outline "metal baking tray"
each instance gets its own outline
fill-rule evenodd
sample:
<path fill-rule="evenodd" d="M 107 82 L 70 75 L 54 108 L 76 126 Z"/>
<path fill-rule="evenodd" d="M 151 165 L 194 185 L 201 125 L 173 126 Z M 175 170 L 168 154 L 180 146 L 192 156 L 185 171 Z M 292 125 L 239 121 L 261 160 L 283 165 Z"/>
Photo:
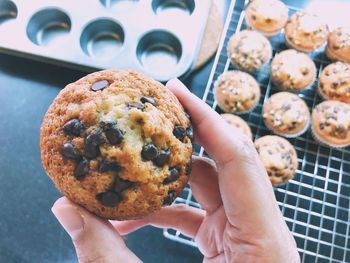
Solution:
<path fill-rule="evenodd" d="M 43 61 L 90 71 L 98 69 L 113 68 L 128 68 L 142 72 L 160 81 L 182 76 L 189 71 L 198 53 L 211 3 L 211 0 L 86 0 L 82 1 L 60 0 L 0 0 L 0 51 L 6 53 L 22 56 Z"/>
<path fill-rule="evenodd" d="M 289 228 L 295 237 L 302 262 L 309 263 L 320 262 L 331 263 L 350 263 L 350 147 L 341 150 L 328 148 L 320 145 L 313 139 L 310 130 L 303 135 L 294 139 L 289 139 L 296 149 L 298 156 L 299 168 L 295 176 L 290 182 L 283 186 L 274 188 L 276 198 Z M 221 42 L 215 59 L 214 64 L 203 98 L 205 102 L 221 114 L 214 99 L 213 84 L 220 74 L 233 68 L 227 55 L 226 48 L 230 36 L 246 27 L 242 1 L 237 1 L 236 5 L 231 5 Z M 279 91 L 273 85 L 270 80 L 269 65 L 266 65 L 263 69 L 253 75 L 261 85 L 262 95 L 258 106 L 252 113 L 241 116 L 249 123 L 255 139 L 270 133 L 263 123 L 261 112 L 263 103 L 273 94 Z M 166 238 L 192 246 L 197 246 L 193 240 L 172 229 L 165 229 L 163 234 Z M 314 90 L 317 84 L 317 83 L 300 94 L 311 110 L 321 100 Z M 330 63 L 322 51 L 310 54 L 316 65 L 319 74 L 326 65 Z M 176 203 L 184 203 L 195 207 L 199 207 L 191 192 L 190 188 L 186 188 L 181 197 L 176 199 Z M 271 43 L 275 53 L 285 49 L 284 38 L 281 34 L 271 39 Z M 298 9 L 290 6 L 290 15 Z M 198 154 L 206 155 L 202 148 Z"/>

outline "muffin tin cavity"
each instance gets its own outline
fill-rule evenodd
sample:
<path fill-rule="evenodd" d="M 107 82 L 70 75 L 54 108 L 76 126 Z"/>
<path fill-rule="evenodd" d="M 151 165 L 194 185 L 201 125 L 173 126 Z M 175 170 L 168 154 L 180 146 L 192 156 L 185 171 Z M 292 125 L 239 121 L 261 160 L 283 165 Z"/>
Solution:
<path fill-rule="evenodd" d="M 134 7 L 139 1 L 140 0 L 100 0 L 100 2 L 104 7 L 112 9 L 114 11 L 125 11 Z"/>
<path fill-rule="evenodd" d="M 176 69 L 182 56 L 182 46 L 178 38 L 172 34 L 166 31 L 159 30 L 150 32 L 143 36 L 138 44 L 137 49 L 137 57 L 144 70 L 157 77 L 160 77 L 172 72 L 176 71 Z"/>
<path fill-rule="evenodd" d="M 80 45 L 85 54 L 97 60 L 111 59 L 117 55 L 122 47 L 124 42 L 124 31 L 120 25 L 116 22 L 112 20 L 108 19 L 100 19 L 92 22 L 86 26 L 81 35 L 80 41 Z"/>
<path fill-rule="evenodd" d="M 18 13 L 17 6 L 11 1 L 4 0 L 0 0 L 0 25 L 5 22 L 16 18 Z"/>
<path fill-rule="evenodd" d="M 190 15 L 191 15 L 195 8 L 195 4 L 194 0 L 153 0 L 152 3 L 152 7 L 155 14 L 165 14 L 169 15 L 170 14 L 174 14 L 176 15 L 180 13 L 184 13 Z"/>
<path fill-rule="evenodd" d="M 71 20 L 69 16 L 63 11 L 55 8 L 48 8 L 37 12 L 31 18 L 27 26 L 27 35 L 30 40 L 35 44 L 39 46 L 47 46 L 64 38 L 68 35 L 71 29 Z"/>

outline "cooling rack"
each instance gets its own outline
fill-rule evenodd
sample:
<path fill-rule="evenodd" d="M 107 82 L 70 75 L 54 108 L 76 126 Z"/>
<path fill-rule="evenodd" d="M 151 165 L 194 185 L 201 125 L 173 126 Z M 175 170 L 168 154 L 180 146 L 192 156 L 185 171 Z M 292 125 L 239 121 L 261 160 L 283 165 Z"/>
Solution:
<path fill-rule="evenodd" d="M 350 147 L 341 150 L 328 148 L 320 145 L 314 141 L 310 131 L 297 138 L 288 140 L 294 145 L 298 155 L 299 168 L 294 178 L 286 185 L 274 188 L 275 195 L 281 210 L 289 228 L 295 237 L 302 262 L 346 262 L 350 263 Z M 242 5 L 231 3 L 224 31 L 214 64 L 203 98 L 206 103 L 218 112 L 221 113 L 214 99 L 213 90 L 213 84 L 220 74 L 232 68 L 226 50 L 226 46 L 230 36 L 246 27 Z M 271 83 L 268 64 L 263 69 L 253 75 L 261 86 L 262 94 L 259 104 L 251 113 L 241 116 L 247 121 L 251 128 L 255 139 L 270 133 L 264 124 L 261 114 L 263 104 L 270 96 L 278 91 Z M 197 246 L 193 240 L 172 229 L 165 229 L 163 234 L 166 238 L 192 246 Z M 316 83 L 314 85 L 300 94 L 311 110 L 321 100 L 314 90 Z M 319 74 L 330 61 L 326 58 L 322 50 L 310 54 L 316 65 Z M 175 203 L 184 203 L 191 206 L 199 207 L 189 187 L 185 189 L 181 196 L 176 199 Z M 284 43 L 284 36 L 280 34 L 270 40 L 275 53 L 287 49 Z M 288 5 L 291 14 L 299 9 Z M 199 155 L 205 155 L 204 150 L 200 148 Z"/>

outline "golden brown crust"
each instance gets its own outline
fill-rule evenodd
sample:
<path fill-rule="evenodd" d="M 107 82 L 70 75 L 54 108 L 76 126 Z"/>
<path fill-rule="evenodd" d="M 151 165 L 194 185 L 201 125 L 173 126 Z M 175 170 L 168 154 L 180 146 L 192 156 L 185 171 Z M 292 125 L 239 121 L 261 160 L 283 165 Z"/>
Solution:
<path fill-rule="evenodd" d="M 271 45 L 268 39 L 261 34 L 257 32 L 250 30 L 244 30 L 235 34 L 231 37 L 227 46 L 228 55 L 231 60 L 232 64 L 236 66 L 239 69 L 246 71 L 251 72 L 255 71 L 259 69 L 270 60 L 272 54 L 272 50 Z"/>
<path fill-rule="evenodd" d="M 314 136 L 316 140 L 320 142 L 328 145 L 332 147 L 345 147 L 350 145 L 350 105 L 337 101 L 331 100 L 329 101 L 325 101 L 319 104 L 313 109 L 312 116 L 312 131 Z"/>
<path fill-rule="evenodd" d="M 260 88 L 257 82 L 252 76 L 247 73 L 241 71 L 232 70 L 223 73 L 218 79 L 215 84 L 214 92 L 215 98 L 219 106 L 222 110 L 226 112 L 237 113 L 243 113 L 247 112 L 251 110 L 256 106 L 259 101 L 260 97 Z"/>
<path fill-rule="evenodd" d="M 181 193 L 188 180 L 185 170 L 192 153 L 192 143 L 187 135 L 182 142 L 173 135 L 174 124 L 184 127 L 190 127 L 190 122 L 182 107 L 175 96 L 161 84 L 138 73 L 124 70 L 105 70 L 88 75 L 74 83 L 70 84 L 60 92 L 48 110 L 43 121 L 41 128 L 40 142 L 42 163 L 47 173 L 61 192 L 73 201 L 83 206 L 93 213 L 105 218 L 122 220 L 141 217 L 159 209 L 163 204 L 164 199 L 170 201 Z M 98 146 L 98 156 L 88 158 L 86 152 L 87 136 L 103 125 L 103 122 L 116 122 L 117 127 L 124 133 L 122 143 L 112 144 L 107 137 L 107 132 L 102 133 L 104 142 Z M 158 167 L 151 161 L 145 161 L 141 156 L 142 147 L 148 143 L 152 143 L 159 149 L 169 149 L 171 153 L 168 161 L 164 166 Z M 76 170 L 79 162 L 62 156 L 62 145 L 67 142 L 72 143 L 81 155 L 79 158 L 89 162 L 89 171 L 83 178 L 77 179 Z M 127 189 L 118 193 L 122 200 L 113 207 L 105 206 L 96 196 L 112 189 L 118 179 L 129 180 Z M 78 119 L 85 127 L 78 136 L 69 135 L 63 130 L 63 126 L 71 119 Z M 103 158 L 115 161 L 122 167 L 120 173 L 114 170 L 100 171 Z M 156 106 L 149 103 L 143 103 L 143 110 L 134 107 L 130 107 L 129 102 L 140 102 L 141 96 L 149 96 L 155 100 Z M 169 167 L 176 167 L 179 173 L 178 179 L 164 185 L 163 181 L 169 174 Z M 107 80 L 109 84 L 107 88 L 95 92 L 91 90 L 92 84 L 102 80 Z"/>
<path fill-rule="evenodd" d="M 241 117 L 229 113 L 225 113 L 220 115 L 222 116 L 222 117 L 233 129 L 238 130 L 242 133 L 249 137 L 251 140 L 253 136 L 251 130 L 249 126 Z"/>
<path fill-rule="evenodd" d="M 247 7 L 245 17 L 247 24 L 255 30 L 263 34 L 268 37 L 278 34 L 285 25 L 288 19 L 288 9 L 284 3 L 278 0 L 255 0 L 251 1 Z"/>
<path fill-rule="evenodd" d="M 310 118 L 310 114 L 307 106 L 305 102 L 298 96 L 294 94 L 287 92 L 280 92 L 271 96 L 268 100 L 263 107 L 263 116 L 265 124 L 269 129 L 280 135 L 288 137 L 293 137 L 298 136 L 305 132 L 309 126 Z"/>
<path fill-rule="evenodd" d="M 291 47 L 303 52 L 310 52 L 315 50 L 323 45 L 327 40 L 329 32 L 328 26 L 316 15 L 307 12 L 302 10 L 295 13 L 290 17 L 285 26 L 285 36 L 287 44 Z"/>
<path fill-rule="evenodd" d="M 318 83 L 318 88 L 317 90 L 321 97 L 327 100 L 336 100 L 344 102 L 350 104 L 350 64 L 345 63 L 341 62 L 337 62 L 327 65 L 329 66 L 325 67 L 320 76 Z"/>
<path fill-rule="evenodd" d="M 288 49 L 279 53 L 274 57 L 270 66 L 271 76 L 272 81 L 276 86 L 282 90 L 288 91 L 297 92 L 301 91 L 309 87 L 314 81 L 316 77 L 316 67 L 314 62 L 305 54 L 292 49 Z"/>
<path fill-rule="evenodd" d="M 326 50 L 326 54 L 330 59 L 335 60 L 339 60 L 345 62 L 350 63 L 350 27 L 339 27 L 330 33 L 328 37 L 328 44 Z"/>
<path fill-rule="evenodd" d="M 259 154 L 260 158 L 266 169 L 269 176 L 271 182 L 274 186 L 286 183 L 289 180 L 293 177 L 295 173 L 298 168 L 298 163 L 297 154 L 293 146 L 285 139 L 281 137 L 268 135 L 260 138 L 255 141 L 255 146 Z"/>

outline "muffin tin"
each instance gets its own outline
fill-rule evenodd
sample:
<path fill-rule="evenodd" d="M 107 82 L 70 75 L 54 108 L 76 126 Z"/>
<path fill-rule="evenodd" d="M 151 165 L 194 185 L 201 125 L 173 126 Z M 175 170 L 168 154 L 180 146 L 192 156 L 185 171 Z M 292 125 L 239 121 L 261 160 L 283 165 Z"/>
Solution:
<path fill-rule="evenodd" d="M 80 1 L 58 0 L 39 0 L 35 1 L 17 0 L 0 0 L 0 51 L 6 53 L 17 55 L 39 60 L 86 70 L 92 70 L 117 67 L 133 69 L 144 73 L 160 81 L 165 81 L 174 77 L 180 77 L 189 71 L 198 52 L 211 2 L 210 0 L 92 0 Z"/>

